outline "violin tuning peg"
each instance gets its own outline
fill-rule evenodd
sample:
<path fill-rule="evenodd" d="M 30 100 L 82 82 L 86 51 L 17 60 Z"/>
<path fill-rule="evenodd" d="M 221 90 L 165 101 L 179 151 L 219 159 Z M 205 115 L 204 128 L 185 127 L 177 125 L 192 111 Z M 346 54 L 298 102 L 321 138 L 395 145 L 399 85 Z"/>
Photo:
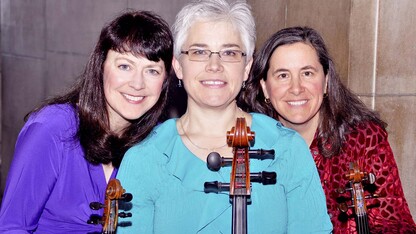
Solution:
<path fill-rule="evenodd" d="M 377 198 L 381 197 L 377 194 L 371 194 L 364 197 L 367 199 Z"/>
<path fill-rule="evenodd" d="M 262 160 L 267 159 L 274 159 L 275 157 L 275 150 L 273 149 L 269 150 L 259 149 L 255 149 L 253 150 L 249 150 L 249 156 L 250 158 Z"/>
<path fill-rule="evenodd" d="M 104 207 L 104 204 L 103 204 L 99 202 L 91 202 L 89 206 L 92 210 L 98 210 Z"/>
<path fill-rule="evenodd" d="M 131 201 L 133 197 L 131 193 L 125 193 L 121 196 L 121 200 L 125 202 L 129 202 Z"/>
<path fill-rule="evenodd" d="M 335 192 L 339 194 L 343 194 L 347 191 L 346 190 L 345 188 L 340 188 L 342 187 L 335 189 Z"/>
<path fill-rule="evenodd" d="M 129 212 L 121 212 L 117 215 L 121 218 L 132 217 L 132 214 Z"/>
<path fill-rule="evenodd" d="M 253 182 L 258 182 L 264 184 L 262 185 L 276 184 L 276 180 L 277 176 L 276 172 L 270 172 L 262 171 L 264 172 L 256 173 L 250 173 L 250 180 Z"/>
<path fill-rule="evenodd" d="M 337 203 L 344 203 L 348 201 L 349 200 L 351 200 L 349 198 L 342 196 L 340 196 L 336 198 Z"/>
<path fill-rule="evenodd" d="M 212 152 L 208 154 L 207 159 L 207 167 L 212 171 L 219 171 L 221 167 L 226 166 L 228 166 L 232 164 L 232 159 L 221 157 L 219 153 L 215 152 Z"/>
<path fill-rule="evenodd" d="M 344 202 L 342 204 L 341 202 L 338 206 L 338 208 L 341 212 L 346 213 L 347 212 L 349 208 L 347 204 Z"/>
<path fill-rule="evenodd" d="M 376 180 L 376 176 L 372 173 L 368 173 L 367 176 L 367 178 L 366 178 L 368 182 L 368 184 L 374 184 Z"/>
<path fill-rule="evenodd" d="M 212 182 L 205 182 L 204 185 L 204 189 L 205 193 L 209 193 L 214 192 L 212 193 L 217 193 L 221 191 L 229 191 L 230 187 L 230 184 L 228 183 L 223 183 L 216 181 Z"/>
<path fill-rule="evenodd" d="M 92 224 L 96 225 L 101 224 L 102 220 L 101 222 L 102 217 L 98 215 L 94 214 L 92 215 L 91 215 L 89 220 L 87 222 L 88 224 Z"/>

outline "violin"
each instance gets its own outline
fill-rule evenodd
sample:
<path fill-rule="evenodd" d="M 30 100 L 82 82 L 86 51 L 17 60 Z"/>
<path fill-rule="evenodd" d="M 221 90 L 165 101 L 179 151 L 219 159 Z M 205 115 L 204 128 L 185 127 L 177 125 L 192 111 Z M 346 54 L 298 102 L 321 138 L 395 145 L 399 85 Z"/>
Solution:
<path fill-rule="evenodd" d="M 228 146 L 233 147 L 233 159 L 221 157 L 217 152 L 211 152 L 207 158 L 207 165 L 210 170 L 217 171 L 224 166 L 232 166 L 230 177 L 230 183 L 221 183 L 217 181 L 211 182 L 205 182 L 204 187 L 204 191 L 207 193 L 212 192 L 229 191 L 229 196 L 232 207 L 232 234 L 247 234 L 247 204 L 251 204 L 251 182 L 258 182 L 264 184 L 264 185 L 276 183 L 276 172 L 270 172 L 250 173 L 249 163 L 250 165 L 250 158 L 262 159 L 274 159 L 274 150 L 248 150 L 254 140 L 255 135 L 246 124 L 245 118 L 237 118 L 235 127 L 232 127 L 231 131 L 227 131 L 227 142 Z"/>
<path fill-rule="evenodd" d="M 123 218 L 128 217 L 132 217 L 132 213 L 118 212 L 119 205 L 119 201 L 123 201 L 128 202 L 132 200 L 132 195 L 129 193 L 124 193 L 126 192 L 121 185 L 119 179 L 111 179 L 106 187 L 105 200 L 104 204 L 97 202 L 90 202 L 90 209 L 96 210 L 104 208 L 104 211 L 102 217 L 94 215 L 93 214 L 87 222 L 90 224 L 101 224 L 103 227 L 102 234 L 109 234 L 116 233 L 116 230 L 118 222 L 118 217 Z"/>
<path fill-rule="evenodd" d="M 347 203 L 343 202 L 339 204 L 339 211 L 346 213 L 349 208 L 354 208 L 354 217 L 355 217 L 357 233 L 360 234 L 369 234 L 370 232 L 368 221 L 366 199 L 378 197 L 376 194 L 364 195 L 364 187 L 370 184 L 374 184 L 376 179 L 373 173 L 362 172 L 359 167 L 357 163 L 351 161 L 350 166 L 349 172 L 343 176 L 349 181 L 349 187 L 345 189 L 340 188 L 336 191 L 339 193 L 343 193 L 346 191 L 350 191 L 351 199 L 351 205 L 347 205 Z"/>

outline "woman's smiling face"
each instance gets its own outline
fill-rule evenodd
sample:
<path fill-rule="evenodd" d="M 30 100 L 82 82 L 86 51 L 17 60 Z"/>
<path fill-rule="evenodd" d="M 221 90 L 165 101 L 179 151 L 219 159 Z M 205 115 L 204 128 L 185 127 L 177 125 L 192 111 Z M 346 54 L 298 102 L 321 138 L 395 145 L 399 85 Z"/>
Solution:
<path fill-rule="evenodd" d="M 225 106 L 234 101 L 242 86 L 242 82 L 247 79 L 252 60 L 248 62 L 244 55 L 239 62 L 225 62 L 220 58 L 218 53 L 212 53 L 207 61 L 191 61 L 188 55 L 182 54 L 178 60 L 174 60 L 174 68 L 178 78 L 183 80 L 188 96 L 188 104 L 192 105 L 195 104 L 202 106 L 215 108 L 216 107 Z M 211 52 L 228 51 L 237 51 L 246 52 L 238 32 L 231 23 L 226 21 L 215 22 L 206 22 L 203 21 L 195 23 L 190 27 L 186 41 L 182 47 L 182 51 L 188 51 L 193 49 L 200 50 L 210 50 Z"/>
<path fill-rule="evenodd" d="M 107 55 L 104 65 L 103 80 L 104 92 L 106 100 L 111 129 L 116 132 L 121 130 L 128 125 L 130 120 L 134 120 L 139 118 L 154 106 L 158 100 L 162 89 L 163 82 L 166 76 L 165 66 L 162 60 L 157 62 L 151 61 L 144 57 L 137 57 L 130 53 L 119 53 L 110 49 Z"/>
<path fill-rule="evenodd" d="M 310 125 L 312 121 L 316 127 L 319 122 L 319 111 L 323 100 L 323 96 L 326 91 L 327 79 L 324 73 L 323 67 L 320 63 L 316 50 L 310 45 L 302 42 L 284 45 L 276 48 L 271 57 L 269 63 L 269 68 L 266 81 L 261 80 L 262 88 L 266 98 L 270 98 L 271 103 L 279 115 L 279 119 L 284 125 L 289 127 L 299 125 Z"/>

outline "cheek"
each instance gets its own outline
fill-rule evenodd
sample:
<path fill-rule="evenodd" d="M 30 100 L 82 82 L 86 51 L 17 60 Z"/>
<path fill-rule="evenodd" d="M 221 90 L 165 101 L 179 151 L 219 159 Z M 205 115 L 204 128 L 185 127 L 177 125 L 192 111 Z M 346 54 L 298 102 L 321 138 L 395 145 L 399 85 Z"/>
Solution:
<path fill-rule="evenodd" d="M 312 91 L 311 92 L 318 96 L 323 96 L 324 91 L 324 87 L 325 83 L 317 82 L 318 83 L 314 83 L 310 84 L 310 88 L 308 88 Z"/>
<path fill-rule="evenodd" d="M 286 92 L 286 88 L 284 86 L 276 84 L 271 83 L 267 83 L 266 88 L 268 93 L 270 97 L 270 98 L 275 99 L 280 99 L 284 94 Z"/>
<path fill-rule="evenodd" d="M 156 80 L 152 80 L 148 81 L 146 86 L 151 90 L 153 94 L 159 96 L 162 90 L 163 82 L 164 84 L 164 79 L 158 79 Z"/>
<path fill-rule="evenodd" d="M 123 86 L 129 82 L 130 78 L 131 77 L 109 70 L 111 71 L 104 72 L 103 77 L 103 82 L 104 90 L 107 90 L 107 92 L 117 89 Z"/>
<path fill-rule="evenodd" d="M 112 88 L 111 81 L 111 80 L 108 75 L 104 74 L 103 79 L 103 89 L 105 97 L 107 98 L 111 91 L 111 86 Z"/>

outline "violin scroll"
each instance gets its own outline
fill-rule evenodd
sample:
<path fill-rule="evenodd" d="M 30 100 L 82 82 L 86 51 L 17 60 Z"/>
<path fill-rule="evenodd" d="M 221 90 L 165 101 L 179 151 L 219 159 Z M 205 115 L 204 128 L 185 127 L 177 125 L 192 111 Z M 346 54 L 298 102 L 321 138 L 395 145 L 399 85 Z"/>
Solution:
<path fill-rule="evenodd" d="M 210 153 L 207 158 L 207 167 L 213 171 L 218 171 L 221 167 L 228 166 L 232 166 L 230 178 L 230 183 L 223 183 L 216 181 L 204 183 L 204 191 L 208 193 L 212 192 L 217 193 L 221 191 L 229 191 L 230 202 L 232 203 L 232 234 L 243 234 L 247 233 L 247 204 L 251 203 L 251 182 L 258 182 L 267 185 L 276 183 L 276 172 L 270 172 L 250 173 L 249 165 L 250 163 L 250 158 L 254 158 L 262 160 L 267 159 L 274 159 L 274 150 L 249 150 L 250 145 L 253 143 L 255 135 L 246 124 L 245 118 L 237 118 L 236 125 L 229 131 L 227 131 L 227 142 L 228 146 L 233 147 L 233 158 L 226 158 L 222 157 L 216 152 Z"/>
<path fill-rule="evenodd" d="M 132 195 L 126 192 L 121 185 L 119 180 L 115 179 L 111 179 L 108 184 L 106 189 L 105 200 L 104 204 L 99 202 L 90 202 L 90 208 L 94 210 L 98 210 L 104 208 L 103 216 L 93 215 L 91 216 L 87 223 L 92 224 L 99 224 L 103 225 L 103 229 L 102 233 L 115 233 L 117 227 L 118 217 L 123 218 L 127 217 L 131 217 L 132 215 L 131 213 L 119 212 L 118 209 L 119 205 L 118 201 L 123 201 L 128 202 L 132 200 Z"/>
<path fill-rule="evenodd" d="M 340 188 L 336 189 L 336 193 L 343 194 L 347 191 L 351 192 L 350 193 L 350 197 L 351 203 L 348 205 L 345 197 L 339 197 L 338 199 L 339 203 L 338 208 L 344 215 L 350 208 L 354 209 L 355 218 L 357 225 L 357 234 L 364 234 L 369 233 L 369 229 L 368 220 L 366 199 L 375 198 L 379 196 L 375 194 L 366 195 L 364 194 L 365 186 L 370 185 L 374 183 L 376 179 L 374 174 L 361 171 L 357 163 L 351 161 L 349 172 L 343 176 L 349 181 L 349 186 L 345 188 Z"/>

